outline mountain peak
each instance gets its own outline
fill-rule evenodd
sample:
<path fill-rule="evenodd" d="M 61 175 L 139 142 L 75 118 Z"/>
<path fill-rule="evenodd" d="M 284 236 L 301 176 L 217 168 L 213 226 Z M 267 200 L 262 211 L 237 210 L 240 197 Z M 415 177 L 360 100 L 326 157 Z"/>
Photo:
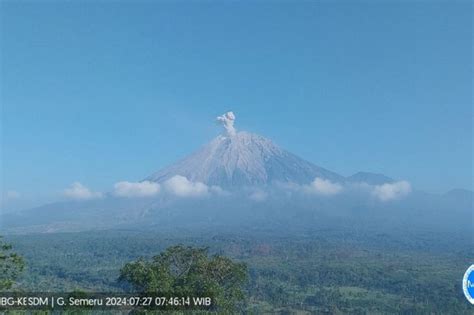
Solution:
<path fill-rule="evenodd" d="M 230 115 L 230 112 L 220 117 L 227 132 L 215 138 L 196 152 L 181 160 L 159 171 L 144 180 L 162 182 L 176 175 L 183 176 L 192 181 L 204 183 L 208 185 L 216 185 L 228 189 L 247 186 L 266 185 L 277 182 L 290 182 L 303 184 L 310 183 L 315 177 L 319 177 L 336 181 L 343 181 L 344 177 L 312 164 L 280 148 L 269 139 L 256 134 L 243 131 L 237 132 L 232 125 L 236 115 Z"/>

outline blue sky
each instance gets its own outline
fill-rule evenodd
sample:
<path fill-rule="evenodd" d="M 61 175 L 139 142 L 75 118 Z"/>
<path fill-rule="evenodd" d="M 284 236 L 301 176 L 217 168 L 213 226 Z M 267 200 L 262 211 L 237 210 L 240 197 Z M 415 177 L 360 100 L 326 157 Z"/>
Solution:
<path fill-rule="evenodd" d="M 53 199 L 75 180 L 98 191 L 107 191 L 119 180 L 136 181 L 198 148 L 221 132 L 213 118 L 230 109 L 237 115 L 236 127 L 267 136 L 283 147 L 314 163 L 344 175 L 364 170 L 410 181 L 415 188 L 440 193 L 455 187 L 472 189 L 473 132 L 472 127 L 472 6 L 470 1 L 448 2 L 347 2 L 167 2 L 48 2 L 36 3 L 1 1 L 1 63 L 2 192 L 17 191 L 24 202 L 37 203 Z"/>

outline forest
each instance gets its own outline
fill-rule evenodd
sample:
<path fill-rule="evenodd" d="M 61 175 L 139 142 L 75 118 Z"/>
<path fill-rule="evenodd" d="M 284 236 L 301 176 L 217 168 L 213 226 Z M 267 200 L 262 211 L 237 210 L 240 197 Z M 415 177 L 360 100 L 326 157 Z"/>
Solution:
<path fill-rule="evenodd" d="M 205 249 L 211 255 L 226 257 L 244 268 L 247 274 L 246 280 L 243 284 L 243 303 L 238 310 L 252 313 L 329 314 L 472 314 L 472 309 L 463 296 L 461 282 L 464 271 L 471 262 L 473 254 L 469 241 L 452 233 L 435 235 L 431 232 L 411 234 L 405 233 L 387 233 L 351 230 L 327 230 L 302 231 L 299 235 L 261 231 L 233 232 L 228 230 L 178 231 L 146 231 L 116 230 L 74 233 L 11 235 L 5 238 L 23 258 L 25 267 L 13 288 L 18 291 L 33 292 L 124 292 L 123 277 L 124 266 L 129 266 L 138 260 L 148 260 L 178 245 Z"/>

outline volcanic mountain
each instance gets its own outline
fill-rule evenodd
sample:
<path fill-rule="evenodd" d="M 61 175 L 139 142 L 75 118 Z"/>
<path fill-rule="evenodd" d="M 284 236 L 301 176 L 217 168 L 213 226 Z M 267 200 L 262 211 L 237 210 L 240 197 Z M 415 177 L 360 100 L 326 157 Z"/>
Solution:
<path fill-rule="evenodd" d="M 315 165 L 277 146 L 270 140 L 259 135 L 247 132 L 237 132 L 234 126 L 235 116 L 232 111 L 216 118 L 225 127 L 225 132 L 217 137 L 194 153 L 144 179 L 146 181 L 162 183 L 176 176 L 185 176 L 189 181 L 203 183 L 209 186 L 218 186 L 230 190 L 234 190 L 249 186 L 266 186 L 277 183 L 288 183 L 306 185 L 318 178 L 337 183 L 350 182 L 362 182 L 375 185 L 393 182 L 394 180 L 384 175 L 365 172 L 360 172 L 346 178 L 336 173 Z"/>
<path fill-rule="evenodd" d="M 167 167 L 146 178 L 145 180 L 157 182 L 163 182 L 177 175 L 181 175 L 194 182 L 200 182 L 210 185 L 215 185 L 229 189 L 247 186 L 266 185 L 279 182 L 305 184 L 309 183 L 318 177 L 337 182 L 344 182 L 344 177 L 306 161 L 291 153 L 277 146 L 270 140 L 258 135 L 246 132 L 236 132 L 218 136 L 209 143 L 196 152 L 178 162 Z"/>
<path fill-rule="evenodd" d="M 97 229 L 124 228 L 141 231 L 146 228 L 157 229 L 181 227 L 199 228 L 233 227 L 240 231 L 244 226 L 250 229 L 269 229 L 280 233 L 282 229 L 298 232 L 302 229 L 310 229 L 344 227 L 373 227 L 384 231 L 399 228 L 470 231 L 472 222 L 464 219 L 472 217 L 472 192 L 457 191 L 444 195 L 430 194 L 411 190 L 408 182 L 399 182 L 382 174 L 360 172 L 349 177 L 345 177 L 315 165 L 275 145 L 271 140 L 249 132 L 237 132 L 234 127 L 235 116 L 231 111 L 217 118 L 226 131 L 194 153 L 144 179 L 142 183 L 125 182 L 132 187 L 143 185 L 145 181 L 159 183 L 163 185 L 152 185 L 157 193 L 152 195 L 123 195 L 113 191 L 94 198 L 58 202 L 31 209 L 9 213 L 2 216 L 2 229 L 10 233 L 67 232 Z"/>

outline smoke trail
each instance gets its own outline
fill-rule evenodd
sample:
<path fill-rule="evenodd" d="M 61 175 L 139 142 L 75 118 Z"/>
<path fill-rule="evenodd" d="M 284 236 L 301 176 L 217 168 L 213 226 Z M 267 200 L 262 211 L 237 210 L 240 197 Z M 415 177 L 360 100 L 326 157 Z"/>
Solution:
<path fill-rule="evenodd" d="M 220 122 L 226 130 L 226 131 L 229 136 L 233 136 L 236 134 L 236 130 L 234 127 L 234 122 L 236 117 L 232 111 L 230 111 L 216 118 L 218 122 Z"/>

